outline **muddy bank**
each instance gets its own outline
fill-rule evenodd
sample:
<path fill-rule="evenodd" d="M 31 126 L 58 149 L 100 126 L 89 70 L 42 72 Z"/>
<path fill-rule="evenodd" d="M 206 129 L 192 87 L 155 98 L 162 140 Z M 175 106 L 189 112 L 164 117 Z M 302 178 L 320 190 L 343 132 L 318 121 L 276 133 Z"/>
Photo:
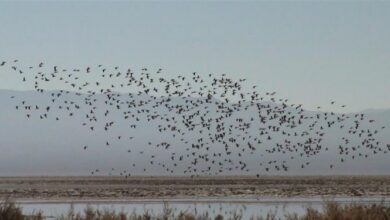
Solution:
<path fill-rule="evenodd" d="M 179 177 L 132 177 L 126 179 L 122 177 L 0 177 L 0 197 L 10 197 L 14 199 L 20 199 L 59 200 L 63 199 L 70 200 L 78 200 L 121 199 L 125 200 L 140 199 L 175 199 L 197 197 L 274 197 L 278 198 L 299 197 L 343 196 L 352 197 L 386 197 L 390 196 L 390 176 L 295 176 L 291 177 L 271 176 L 266 176 L 258 178 L 250 177 L 216 177 L 212 178 L 208 177 L 195 178 Z"/>

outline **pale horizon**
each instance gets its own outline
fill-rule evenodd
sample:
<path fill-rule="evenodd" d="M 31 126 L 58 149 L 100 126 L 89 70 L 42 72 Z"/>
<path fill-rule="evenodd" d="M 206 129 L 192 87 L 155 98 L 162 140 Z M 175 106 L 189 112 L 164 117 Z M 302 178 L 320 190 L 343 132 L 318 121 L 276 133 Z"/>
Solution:
<path fill-rule="evenodd" d="M 56 65 L 68 68 L 103 65 L 139 69 L 145 66 L 152 69 L 163 68 L 168 76 L 185 75 L 194 72 L 201 74 L 225 74 L 233 78 L 247 78 L 252 84 L 257 85 L 259 92 L 276 91 L 279 98 L 289 98 L 291 103 L 303 104 L 306 109 L 314 110 L 320 105 L 324 111 L 347 112 L 358 112 L 370 109 L 390 109 L 389 67 L 390 53 L 390 30 L 387 26 L 390 19 L 390 2 L 208 2 L 160 2 L 62 1 L 37 1 L 19 2 L 0 1 L 0 33 L 2 37 L 0 44 L 0 60 L 12 61 L 17 58 L 22 66 L 36 65 L 43 60 L 48 66 Z M 30 90 L 13 75 L 0 69 L 0 89 L 21 90 Z M 343 109 L 329 104 L 332 100 L 347 106 Z M 53 89 L 61 89 L 58 84 L 53 84 Z"/>

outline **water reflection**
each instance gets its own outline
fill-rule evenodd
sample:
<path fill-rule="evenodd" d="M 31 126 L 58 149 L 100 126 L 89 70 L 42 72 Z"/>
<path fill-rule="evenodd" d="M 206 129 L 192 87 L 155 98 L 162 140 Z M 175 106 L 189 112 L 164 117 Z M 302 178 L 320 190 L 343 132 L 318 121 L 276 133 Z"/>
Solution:
<path fill-rule="evenodd" d="M 166 201 L 149 200 L 137 201 L 121 201 L 99 202 L 95 201 L 83 202 L 47 202 L 19 201 L 18 203 L 23 209 L 24 213 L 28 214 L 42 210 L 45 216 L 58 216 L 67 213 L 72 205 L 75 212 L 82 212 L 88 206 L 100 210 L 107 209 L 114 210 L 118 212 L 123 211 L 127 213 L 132 213 L 143 214 L 146 210 L 153 214 L 160 214 L 166 204 L 176 213 L 183 212 L 196 214 L 203 214 L 208 212 L 209 216 L 213 217 L 219 214 L 226 216 L 230 216 L 235 213 L 241 213 L 244 219 L 249 219 L 253 216 L 264 216 L 268 213 L 275 213 L 278 218 L 283 218 L 288 213 L 292 213 L 303 214 L 308 207 L 321 210 L 323 206 L 323 199 L 319 198 L 297 198 L 293 199 L 274 199 L 252 200 L 243 200 L 237 201 L 225 199 L 221 202 L 208 200 L 198 201 L 186 201 L 182 200 Z M 389 200 L 382 198 L 337 198 L 331 200 L 343 203 L 377 203 L 381 202 L 388 203 Z"/>

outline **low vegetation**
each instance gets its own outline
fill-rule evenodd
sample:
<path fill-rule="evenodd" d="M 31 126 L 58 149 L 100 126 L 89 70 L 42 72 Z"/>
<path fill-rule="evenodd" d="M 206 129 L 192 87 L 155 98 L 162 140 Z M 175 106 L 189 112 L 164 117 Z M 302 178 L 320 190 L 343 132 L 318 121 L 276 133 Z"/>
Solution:
<path fill-rule="evenodd" d="M 147 210 L 142 214 L 119 212 L 108 209 L 98 210 L 91 207 L 86 207 L 84 211 L 80 213 L 76 213 L 72 206 L 67 213 L 56 217 L 45 217 L 44 213 L 40 212 L 29 215 L 24 215 L 22 208 L 18 206 L 10 200 L 7 199 L 0 203 L 0 220 L 41 220 L 46 219 L 69 220 L 243 220 L 242 213 L 236 212 L 229 216 L 225 216 L 220 214 L 213 217 L 207 212 L 197 215 L 183 211 L 176 213 L 165 203 L 163 210 L 160 214 L 153 214 Z M 390 208 L 383 203 L 370 205 L 358 204 L 341 205 L 335 202 L 324 202 L 324 207 L 322 211 L 311 208 L 307 208 L 305 213 L 302 215 L 288 213 L 281 219 L 290 220 L 390 220 Z M 263 216 L 253 216 L 251 220 L 279 220 L 275 213 L 271 212 L 266 214 Z"/>
<path fill-rule="evenodd" d="M 8 199 L 3 200 L 5 201 L 0 202 L 0 220 L 39 220 L 44 219 L 42 214 L 41 212 L 30 214 L 32 215 L 24 215 L 22 211 L 22 208 L 16 205 L 15 203 Z"/>

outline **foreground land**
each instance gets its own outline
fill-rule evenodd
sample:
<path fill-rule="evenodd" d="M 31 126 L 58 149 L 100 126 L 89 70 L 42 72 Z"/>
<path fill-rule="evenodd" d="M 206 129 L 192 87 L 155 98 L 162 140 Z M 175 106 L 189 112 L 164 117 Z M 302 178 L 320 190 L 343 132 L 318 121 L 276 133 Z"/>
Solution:
<path fill-rule="evenodd" d="M 336 196 L 386 197 L 390 196 L 390 176 L 296 176 L 292 177 L 270 176 L 264 176 L 259 178 L 234 176 L 236 177 L 202 177 L 198 178 L 176 177 L 132 177 L 126 179 L 122 177 L 0 177 L 0 198 L 43 200 L 86 200 L 90 199 L 94 200 L 119 199 L 129 200 L 136 199 L 178 199 L 198 197 L 210 198 L 237 197 L 276 197 L 280 198 L 287 197 Z"/>

